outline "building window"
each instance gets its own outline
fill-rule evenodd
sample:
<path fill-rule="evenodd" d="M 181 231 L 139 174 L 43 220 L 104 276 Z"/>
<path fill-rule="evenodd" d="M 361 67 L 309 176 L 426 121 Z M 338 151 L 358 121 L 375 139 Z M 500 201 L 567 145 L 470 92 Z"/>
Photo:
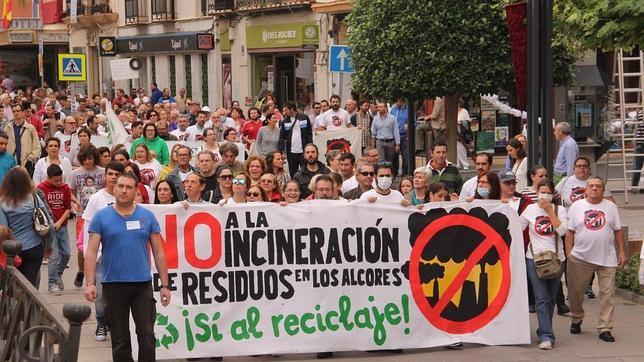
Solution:
<path fill-rule="evenodd" d="M 152 82 L 156 83 L 156 60 L 154 56 L 153 56 L 149 58 L 151 58 L 151 68 L 152 78 Z"/>
<path fill-rule="evenodd" d="M 208 99 L 208 55 L 204 53 L 200 55 L 201 59 L 202 77 L 201 81 L 202 99 L 202 106 L 205 106 L 209 104 Z"/>
<path fill-rule="evenodd" d="M 186 97 L 188 98 L 192 98 L 192 84 L 191 63 L 191 55 L 187 54 L 188 55 L 184 55 L 184 68 L 186 80 L 185 86 L 186 88 Z"/>
<path fill-rule="evenodd" d="M 125 0 L 125 24 L 136 24 L 147 21 L 146 0 Z"/>
<path fill-rule="evenodd" d="M 174 19 L 174 0 L 151 0 L 152 6 L 152 21 L 166 21 Z"/>
<path fill-rule="evenodd" d="M 169 59 L 169 63 L 170 83 L 170 91 L 172 95 L 176 95 L 176 71 L 175 56 L 170 56 Z"/>

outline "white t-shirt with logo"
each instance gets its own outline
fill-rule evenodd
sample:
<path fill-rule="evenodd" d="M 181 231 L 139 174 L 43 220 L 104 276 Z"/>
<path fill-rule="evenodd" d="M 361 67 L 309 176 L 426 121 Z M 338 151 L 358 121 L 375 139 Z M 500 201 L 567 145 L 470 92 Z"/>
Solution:
<path fill-rule="evenodd" d="M 621 223 L 617 207 L 613 202 L 604 199 L 599 204 L 591 204 L 586 199 L 582 199 L 572 205 L 568 211 L 568 229 L 575 232 L 572 254 L 575 258 L 594 264 L 606 267 L 617 267 L 618 263 L 617 254 L 615 244 L 614 232 L 621 230 Z"/>
<path fill-rule="evenodd" d="M 380 194 L 374 189 L 365 192 L 361 195 L 360 200 L 366 200 L 371 197 L 376 197 L 379 203 L 380 201 L 393 202 L 398 202 L 398 203 L 404 199 L 404 196 L 399 191 L 391 189 L 389 195 L 384 195 Z"/>
<path fill-rule="evenodd" d="M 187 128 L 185 131 L 181 131 L 181 130 L 177 128 L 176 130 L 169 132 L 170 134 L 175 136 L 180 141 L 184 141 L 186 140 Z"/>
<path fill-rule="evenodd" d="M 322 119 L 319 126 L 324 127 L 328 130 L 333 130 L 337 129 L 346 128 L 350 123 L 350 115 L 346 110 L 342 109 L 335 111 L 332 109 L 330 109 L 322 115 Z"/>
<path fill-rule="evenodd" d="M 585 195 L 587 184 L 589 179 L 585 180 L 581 180 L 577 179 L 575 175 L 563 178 L 556 186 L 555 189 L 561 196 L 564 205 L 568 210 L 572 204 L 576 201 L 583 199 L 587 196 Z M 610 191 L 606 190 L 603 196 L 609 196 L 611 195 Z"/>
<path fill-rule="evenodd" d="M 564 236 L 567 230 L 567 213 L 565 208 L 561 206 L 557 207 L 557 214 L 561 223 L 559 227 L 554 228 L 548 215 L 538 204 L 529 204 L 521 215 L 520 218 L 522 229 L 528 228 L 532 250 L 537 254 L 548 251 L 555 252 L 555 233 L 559 234 L 558 243 L 558 257 L 562 262 L 565 258 L 564 247 L 561 236 Z M 529 246 L 526 253 L 526 258 L 533 259 L 533 255 Z"/>
<path fill-rule="evenodd" d="M 139 167 L 141 179 L 140 182 L 148 186 L 155 187 L 156 183 L 161 172 L 163 167 L 156 159 L 152 159 L 152 161 L 144 163 L 140 163 L 139 161 L 134 160 L 133 162 L 137 164 Z"/>

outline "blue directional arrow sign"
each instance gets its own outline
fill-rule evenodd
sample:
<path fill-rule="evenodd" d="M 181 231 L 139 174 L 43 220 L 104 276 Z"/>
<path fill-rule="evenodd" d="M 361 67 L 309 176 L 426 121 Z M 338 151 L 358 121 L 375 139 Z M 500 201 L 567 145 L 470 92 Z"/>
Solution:
<path fill-rule="evenodd" d="M 337 72 L 350 73 L 354 72 L 351 63 L 351 49 L 349 46 L 341 45 L 331 45 L 329 53 L 329 70 L 332 72 Z"/>

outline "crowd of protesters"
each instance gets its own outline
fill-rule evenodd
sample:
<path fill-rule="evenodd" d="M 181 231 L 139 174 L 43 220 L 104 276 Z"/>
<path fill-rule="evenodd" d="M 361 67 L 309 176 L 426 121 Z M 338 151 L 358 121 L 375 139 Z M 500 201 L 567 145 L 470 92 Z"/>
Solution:
<path fill-rule="evenodd" d="M 568 174 L 556 174 L 561 179 L 556 186 L 542 166 L 527 170 L 526 139 L 520 135 L 507 144 L 508 158 L 502 170 L 492 171 L 493 155 L 482 152 L 468 161 L 461 134 L 458 167 L 468 168 L 471 160 L 476 168 L 476 176 L 464 181 L 456 164 L 447 161 L 446 130 L 442 97 L 435 98 L 433 111 L 423 126 L 431 132 L 431 159 L 411 175 L 402 173 L 413 160 L 406 154 L 408 137 L 419 136 L 406 134 L 407 108 L 403 99 L 396 99 L 391 107 L 384 101 L 344 100 L 335 95 L 313 104 L 311 114 L 302 113 L 291 100 L 281 104 L 270 94 L 245 111 L 235 101 L 229 109 L 203 105 L 186 97 L 184 90 L 173 96 L 168 88 L 160 89 L 152 82 L 149 93 L 143 89 L 117 90 L 111 104 L 120 124 L 129 134 L 126 142 L 97 147 L 91 139 L 106 139 L 113 131 L 106 109 L 110 104 L 98 97 L 71 96 L 66 90 L 54 91 L 46 85 L 34 89 L 3 91 L 0 97 L 0 198 L 2 209 L 0 221 L 22 244 L 20 271 L 37 287 L 38 272 L 44 257 L 48 255 L 48 292 L 60 296 L 65 288 L 61 278 L 71 255 L 66 224 L 73 219 L 79 267 L 73 284 L 81 288 L 85 278 L 84 254 L 95 230 L 102 230 L 93 217 L 111 204 L 121 202 L 114 210 L 127 210 L 130 204 L 120 200 L 116 190 L 122 182 L 123 195 L 131 191 L 135 204 L 213 204 L 222 205 L 256 202 L 272 202 L 284 205 L 310 199 L 347 200 L 363 199 L 369 202 L 395 202 L 405 207 L 424 207 L 425 203 L 482 200 L 501 200 L 517 212 L 523 222 L 531 311 L 538 314 L 539 349 L 552 349 L 555 339 L 552 327 L 553 310 L 572 316 L 571 333 L 579 333 L 583 316 L 583 293 L 595 297 L 589 284 L 596 271 L 599 278 L 601 312 L 598 330 L 603 341 L 611 341 L 615 268 L 624 263 L 622 232 L 616 206 L 604 196 L 604 181 L 589 174 L 590 161 L 577 155 Z M 355 127 L 361 130 L 363 146 L 359 156 L 346 152 L 320 150 L 312 141 L 315 133 Z M 564 265 L 567 259 L 570 308 L 565 304 L 560 276 L 546 280 L 538 277 L 534 257 L 545 251 L 553 251 Z M 92 290 L 87 296 L 96 303 L 98 325 L 95 339 L 105 341 L 109 329 L 104 316 L 105 307 L 100 290 L 102 268 L 94 253 L 89 263 L 92 276 L 85 281 Z M 42 237 L 33 230 L 32 215 L 35 208 L 47 206 L 54 228 L 51 236 Z M 591 225 L 579 214 L 600 208 L 604 216 L 602 225 Z M 465 125 L 469 117 L 460 104 L 459 123 Z M 565 138 L 569 129 L 563 124 L 555 129 Z M 198 151 L 182 141 L 198 142 Z M 331 353 L 319 353 L 320 358 L 330 357 Z M 119 175 L 134 175 L 121 181 Z M 449 347 L 462 348 L 458 343 Z"/>

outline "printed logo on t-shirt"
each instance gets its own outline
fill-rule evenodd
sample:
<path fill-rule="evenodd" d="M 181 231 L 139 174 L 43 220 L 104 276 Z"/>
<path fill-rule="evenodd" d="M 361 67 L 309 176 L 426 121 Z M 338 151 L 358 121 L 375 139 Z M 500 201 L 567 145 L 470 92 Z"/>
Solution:
<path fill-rule="evenodd" d="M 584 187 L 574 187 L 571 192 L 570 197 L 571 204 L 581 199 L 584 199 L 585 197 L 586 188 Z"/>
<path fill-rule="evenodd" d="M 204 139 L 203 135 L 202 134 L 199 134 L 195 135 L 195 140 L 198 141 L 203 141 Z"/>
<path fill-rule="evenodd" d="M 147 168 L 142 168 L 140 171 L 141 178 L 141 182 L 149 186 L 154 179 L 155 179 L 155 173 L 153 169 Z"/>
<path fill-rule="evenodd" d="M 71 139 L 69 140 L 64 141 L 64 149 L 66 153 L 70 153 L 71 151 Z"/>
<path fill-rule="evenodd" d="M 538 235 L 543 236 L 552 236 L 554 233 L 554 228 L 552 225 L 550 218 L 547 216 L 538 216 L 535 221 L 535 226 L 534 224 L 535 231 Z"/>
<path fill-rule="evenodd" d="M 338 116 L 334 116 L 336 115 L 332 116 L 332 124 L 336 127 L 340 127 L 342 124 L 343 123 L 341 118 Z"/>
<path fill-rule="evenodd" d="M 584 224 L 588 230 L 593 231 L 601 230 L 604 226 L 606 222 L 606 218 L 604 212 L 599 210 L 587 210 L 584 214 Z"/>

